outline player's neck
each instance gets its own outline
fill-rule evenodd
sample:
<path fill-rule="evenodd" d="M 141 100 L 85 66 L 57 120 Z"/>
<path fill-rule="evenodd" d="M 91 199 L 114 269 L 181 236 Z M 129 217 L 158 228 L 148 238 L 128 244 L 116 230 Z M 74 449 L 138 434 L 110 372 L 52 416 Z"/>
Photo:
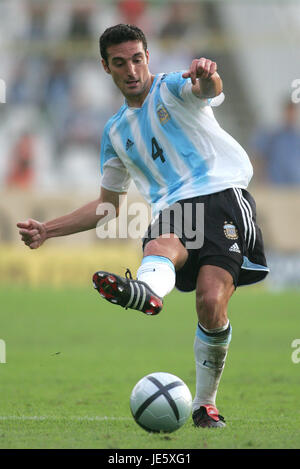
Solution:
<path fill-rule="evenodd" d="M 143 104 L 149 93 L 153 83 L 155 76 L 156 75 L 150 75 L 147 85 L 142 93 L 136 96 L 125 96 L 128 107 L 138 108 L 142 107 Z"/>

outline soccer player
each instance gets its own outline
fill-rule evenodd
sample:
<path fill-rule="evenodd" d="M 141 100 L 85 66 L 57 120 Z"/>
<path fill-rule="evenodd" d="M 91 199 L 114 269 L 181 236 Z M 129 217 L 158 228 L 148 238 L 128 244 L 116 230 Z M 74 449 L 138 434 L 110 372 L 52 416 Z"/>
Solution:
<path fill-rule="evenodd" d="M 135 280 L 129 275 L 124 278 L 109 272 L 99 271 L 93 275 L 94 286 L 105 299 L 120 306 L 138 310 L 150 315 L 159 313 L 163 305 L 163 299 L 175 286 L 182 291 L 196 291 L 197 326 L 194 347 L 196 367 L 196 393 L 193 403 L 193 420 L 196 427 L 223 427 L 226 423 L 216 407 L 216 396 L 231 337 L 231 327 L 227 314 L 227 305 L 237 286 L 254 283 L 263 279 L 268 271 L 264 254 L 261 231 L 256 223 L 255 202 L 246 189 L 252 176 L 252 166 L 244 149 L 227 133 L 221 128 L 215 119 L 212 108 L 216 98 L 222 94 L 222 82 L 215 62 L 205 58 L 194 59 L 187 71 L 153 75 L 149 68 L 149 55 L 146 39 L 142 31 L 135 26 L 120 24 L 107 29 L 99 39 L 103 66 L 125 98 L 124 106 L 106 123 L 101 144 L 101 156 L 102 186 L 99 198 L 65 216 L 43 223 L 30 219 L 18 224 L 23 241 L 32 249 L 38 248 L 46 239 L 94 228 L 105 216 L 95 214 L 99 204 L 112 203 L 118 215 L 120 194 L 126 194 L 131 178 L 153 210 L 153 220 L 143 240 L 143 259 Z"/>

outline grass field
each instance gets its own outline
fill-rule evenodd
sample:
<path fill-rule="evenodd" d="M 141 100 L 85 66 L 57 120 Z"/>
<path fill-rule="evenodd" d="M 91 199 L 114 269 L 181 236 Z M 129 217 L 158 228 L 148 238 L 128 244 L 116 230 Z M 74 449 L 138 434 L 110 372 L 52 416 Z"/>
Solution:
<path fill-rule="evenodd" d="M 269 293 L 260 288 L 250 287 L 238 290 L 230 302 L 230 318 L 233 329 L 233 338 L 218 396 L 217 406 L 226 419 L 227 427 L 223 429 L 194 429 L 191 419 L 180 429 L 172 434 L 149 434 L 136 425 L 131 416 L 129 406 L 129 396 L 134 385 L 144 375 L 154 371 L 167 371 L 179 376 L 186 382 L 193 395 L 195 387 L 194 374 L 193 342 L 196 324 L 193 294 L 181 294 L 175 291 L 166 298 L 163 312 L 156 317 L 148 317 L 137 312 L 124 310 L 106 302 L 92 289 L 31 289 L 19 287 L 2 287 L 0 291 L 1 319 L 0 338 L 6 341 L 7 364 L 0 364 L 0 448 L 128 448 L 149 449 L 260 448 L 300 448 L 300 412 L 299 407 L 300 365 L 292 362 L 292 341 L 300 336 L 300 292 Z"/>

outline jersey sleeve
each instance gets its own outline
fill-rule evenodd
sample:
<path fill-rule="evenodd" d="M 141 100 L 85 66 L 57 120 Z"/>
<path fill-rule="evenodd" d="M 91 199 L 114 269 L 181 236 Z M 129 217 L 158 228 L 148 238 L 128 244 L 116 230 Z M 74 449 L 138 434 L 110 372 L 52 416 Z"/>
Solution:
<path fill-rule="evenodd" d="M 101 145 L 101 175 L 102 173 L 101 186 L 105 189 L 116 192 L 127 192 L 131 181 L 131 178 L 129 172 L 120 159 L 114 149 L 109 136 L 109 128 L 106 126 L 104 130 Z"/>
<path fill-rule="evenodd" d="M 184 90 L 185 86 L 189 80 L 186 79 L 181 76 L 185 72 L 183 71 L 177 71 L 179 72 L 175 72 L 167 74 L 164 78 L 164 80 L 168 89 L 176 98 L 184 100 L 185 96 Z"/>
<path fill-rule="evenodd" d="M 220 105 L 224 100 L 225 97 L 223 93 L 216 97 L 212 98 L 199 98 L 193 94 L 192 89 L 192 83 L 190 78 L 187 79 L 182 77 L 182 74 L 186 71 L 182 70 L 180 71 L 171 73 L 166 76 L 165 81 L 169 91 L 176 97 L 188 103 L 197 103 L 197 105 L 207 106 L 207 105 L 215 107 Z"/>

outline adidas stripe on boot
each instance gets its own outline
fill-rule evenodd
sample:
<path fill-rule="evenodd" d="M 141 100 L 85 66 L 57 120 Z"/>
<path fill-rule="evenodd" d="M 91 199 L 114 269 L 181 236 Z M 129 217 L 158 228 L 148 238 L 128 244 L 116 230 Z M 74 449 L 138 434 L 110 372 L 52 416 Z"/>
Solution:
<path fill-rule="evenodd" d="M 93 280 L 94 288 L 98 291 L 101 296 L 111 303 L 119 305 L 126 309 L 128 308 L 140 311 L 148 315 L 156 315 L 161 311 L 163 304 L 162 299 L 155 294 L 146 283 L 133 279 L 128 268 L 125 274 L 125 278 L 119 276 L 105 271 L 98 271 L 93 276 Z"/>

